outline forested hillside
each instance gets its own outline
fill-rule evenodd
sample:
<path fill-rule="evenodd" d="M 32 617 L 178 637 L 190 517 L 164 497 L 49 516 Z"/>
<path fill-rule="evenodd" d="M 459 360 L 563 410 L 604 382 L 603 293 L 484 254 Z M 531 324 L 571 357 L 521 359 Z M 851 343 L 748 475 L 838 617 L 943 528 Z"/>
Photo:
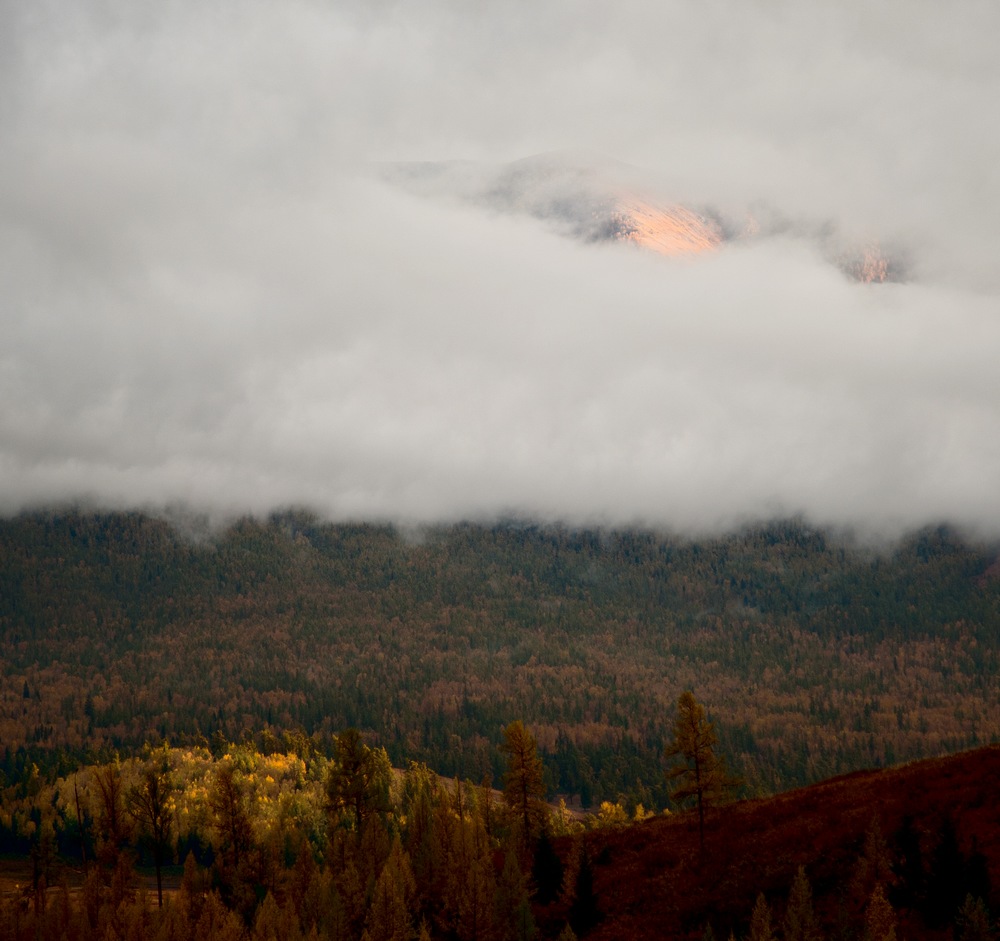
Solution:
<path fill-rule="evenodd" d="M 997 936 L 991 915 L 1000 903 L 1000 840 L 995 782 L 1000 771 L 1000 750 L 994 747 L 884 770 L 852 774 L 767 799 L 741 802 L 717 809 L 709 816 L 703 851 L 699 847 L 695 814 L 663 816 L 630 827 L 597 829 L 582 836 L 585 855 L 593 861 L 595 941 L 689 938 L 852 941 L 894 938 L 927 941 L 995 941 Z"/>
<path fill-rule="evenodd" d="M 0 737 L 4 774 L 12 781 L 36 762 L 44 769 L 87 750 L 134 749 L 150 740 L 192 745 L 300 730 L 318 739 L 354 725 L 395 761 L 424 760 L 438 772 L 480 780 L 499 775 L 498 730 L 516 718 L 531 724 L 542 752 L 550 791 L 579 796 L 588 807 L 608 798 L 665 807 L 662 746 L 679 692 L 693 688 L 717 724 L 722 749 L 754 793 L 771 792 L 853 769 L 953 751 L 1000 737 L 1000 572 L 996 547 L 967 544 L 945 529 L 921 532 L 886 551 L 857 548 L 792 521 L 701 542 L 639 531 L 579 531 L 512 523 L 493 526 L 458 525 L 408 535 L 386 526 L 325 524 L 297 512 L 194 535 L 139 513 L 94 514 L 74 512 L 28 514 L 0 523 Z"/>
<path fill-rule="evenodd" d="M 470 782 L 442 781 L 422 764 L 393 772 L 385 750 L 369 748 L 353 730 L 336 736 L 331 760 L 300 738 L 288 749 L 263 754 L 251 745 L 225 744 L 215 756 L 203 748 L 146 748 L 137 758 L 84 766 L 48 785 L 35 776 L 0 793 L 0 941 L 83 939 L 281 941 L 541 941 L 739 938 L 749 941 L 926 939 L 930 941 L 996 941 L 989 912 L 997 910 L 1000 858 L 995 781 L 1000 771 L 1000 748 L 986 748 L 882 771 L 860 772 L 771 798 L 711 806 L 702 833 L 697 812 L 628 818 L 620 806 L 581 821 L 539 802 L 541 779 L 533 738 L 521 723 L 511 723 L 499 744 L 507 760 L 503 796 Z"/>

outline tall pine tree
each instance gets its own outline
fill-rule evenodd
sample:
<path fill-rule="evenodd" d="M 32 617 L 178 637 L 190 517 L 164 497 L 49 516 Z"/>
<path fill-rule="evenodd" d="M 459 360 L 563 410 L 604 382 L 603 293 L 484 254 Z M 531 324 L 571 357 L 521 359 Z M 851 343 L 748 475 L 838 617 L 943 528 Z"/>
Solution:
<path fill-rule="evenodd" d="M 706 807 L 720 800 L 740 786 L 741 781 L 729 775 L 724 760 L 715 754 L 718 741 L 713 723 L 707 721 L 703 707 L 690 691 L 684 691 L 678 700 L 672 740 L 667 746 L 666 756 L 669 762 L 679 758 L 681 762 L 667 772 L 668 782 L 672 782 L 671 798 L 679 804 L 694 799 L 698 811 L 700 847 L 704 849 L 704 824 Z"/>
<path fill-rule="evenodd" d="M 503 778 L 504 788 L 504 799 L 514 819 L 522 845 L 528 848 L 545 828 L 548 820 L 548 809 L 543 799 L 545 792 L 541 760 L 538 755 L 536 740 L 518 719 L 504 729 L 504 741 L 500 748 L 508 758 L 508 766 Z"/>

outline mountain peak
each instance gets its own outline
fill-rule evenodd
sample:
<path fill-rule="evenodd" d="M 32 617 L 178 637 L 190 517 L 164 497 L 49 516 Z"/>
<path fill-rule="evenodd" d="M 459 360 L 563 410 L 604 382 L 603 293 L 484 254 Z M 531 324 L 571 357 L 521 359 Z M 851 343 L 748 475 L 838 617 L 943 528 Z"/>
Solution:
<path fill-rule="evenodd" d="M 790 218 L 765 205 L 729 213 L 714 207 L 697 207 L 670 199 L 649 182 L 653 175 L 610 158 L 574 152 L 551 151 L 500 164 L 456 162 L 393 165 L 385 174 L 392 181 L 424 196 L 455 198 L 499 212 L 533 217 L 565 236 L 588 242 L 617 241 L 670 257 L 698 255 L 715 252 L 729 243 L 781 236 L 800 238 L 817 245 L 823 256 L 853 280 L 868 284 L 900 280 L 904 269 L 898 256 L 888 251 L 876 238 L 858 242 L 844 235 L 829 221 Z"/>

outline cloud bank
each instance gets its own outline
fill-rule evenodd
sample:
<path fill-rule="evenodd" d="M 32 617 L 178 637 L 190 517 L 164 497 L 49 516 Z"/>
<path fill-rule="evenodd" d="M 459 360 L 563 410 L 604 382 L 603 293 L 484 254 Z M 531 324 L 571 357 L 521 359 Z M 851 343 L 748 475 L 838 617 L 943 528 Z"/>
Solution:
<path fill-rule="evenodd" d="M 710 529 L 798 513 L 818 523 L 891 531 L 944 520 L 1000 536 L 1000 277 L 996 215 L 1000 200 L 999 68 L 991 41 L 1000 31 L 1000 10 L 993 3 L 804 5 L 778 2 L 409 4 L 292 2 L 140 5 L 109 1 L 0 5 L 0 444 L 0 510 L 71 499 L 117 506 L 188 505 L 224 514 L 304 504 L 332 518 L 390 518 L 410 523 L 515 514 L 570 521 Z M 416 196 L 381 181 L 374 168 L 390 160 L 507 160 L 556 149 L 605 154 L 645 168 L 680 200 L 746 204 L 755 200 L 908 245 L 913 279 L 906 284 L 854 285 L 795 238 L 735 246 L 698 261 L 671 261 L 617 245 L 577 245 L 532 220 Z"/>

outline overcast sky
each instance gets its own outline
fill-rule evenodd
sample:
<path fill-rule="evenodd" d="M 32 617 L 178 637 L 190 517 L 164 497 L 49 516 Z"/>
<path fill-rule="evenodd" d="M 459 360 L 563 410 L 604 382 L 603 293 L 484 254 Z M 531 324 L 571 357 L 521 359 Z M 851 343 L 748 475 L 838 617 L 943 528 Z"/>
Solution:
<path fill-rule="evenodd" d="M 74 498 L 133 508 L 180 504 L 226 514 L 305 505 L 331 518 L 389 518 L 411 523 L 516 514 L 574 522 L 717 528 L 780 514 L 886 532 L 947 520 L 1000 537 L 1000 56 L 1000 6 L 993 0 L 805 3 L 776 0 L 606 2 L 402 2 L 314 0 L 134 3 L 0 0 L 0 511 Z M 849 282 L 810 245 L 790 238 L 733 246 L 699 261 L 666 260 L 625 246 L 576 244 L 534 220 L 410 194 L 381 181 L 373 168 L 392 160 L 505 161 L 554 150 L 603 155 L 644 169 L 682 201 L 742 205 L 762 200 L 781 210 L 907 247 L 910 281 L 870 287 Z"/>

